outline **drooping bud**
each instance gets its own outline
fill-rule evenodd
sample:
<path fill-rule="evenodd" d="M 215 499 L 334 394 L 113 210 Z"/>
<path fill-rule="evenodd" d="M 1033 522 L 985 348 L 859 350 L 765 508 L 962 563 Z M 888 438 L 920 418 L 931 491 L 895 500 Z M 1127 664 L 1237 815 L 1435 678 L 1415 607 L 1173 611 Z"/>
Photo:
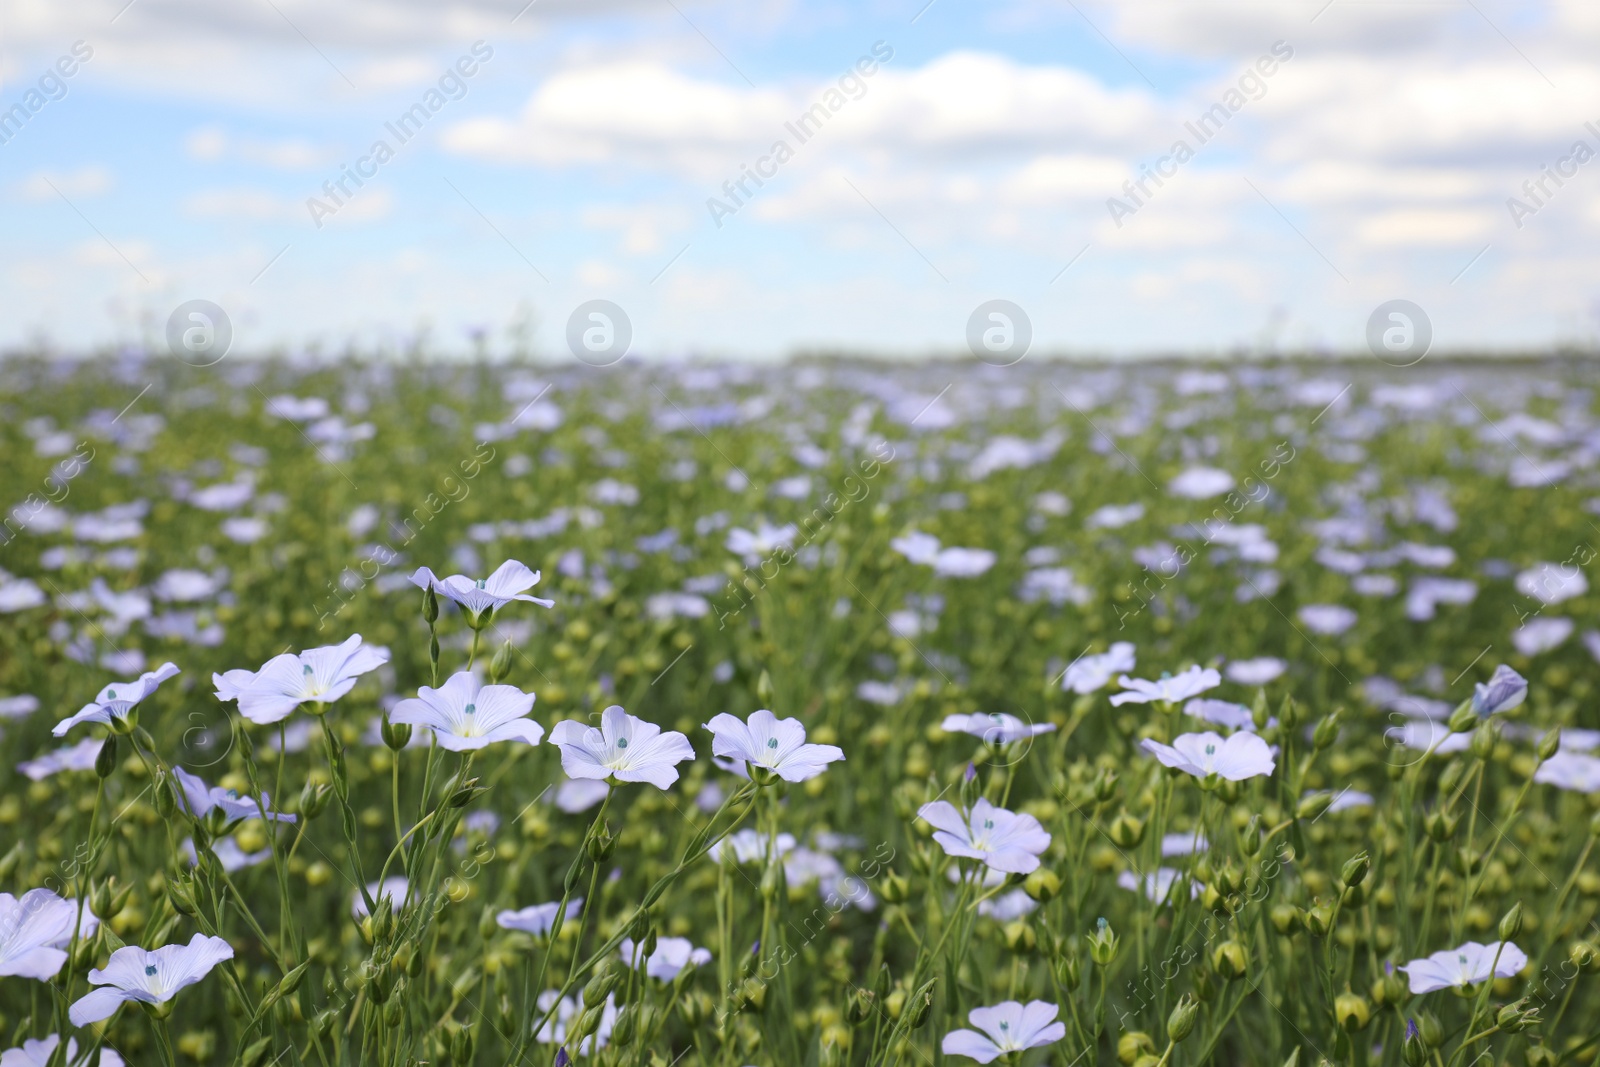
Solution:
<path fill-rule="evenodd" d="M 116 735 L 108 734 L 97 754 L 94 769 L 97 776 L 102 779 L 110 777 L 115 770 L 118 745 Z"/>

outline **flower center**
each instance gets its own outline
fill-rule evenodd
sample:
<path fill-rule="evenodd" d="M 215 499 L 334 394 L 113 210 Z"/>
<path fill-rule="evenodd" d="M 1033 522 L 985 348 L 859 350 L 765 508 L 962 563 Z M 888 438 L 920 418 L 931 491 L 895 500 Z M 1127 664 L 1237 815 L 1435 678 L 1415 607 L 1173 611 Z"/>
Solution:
<path fill-rule="evenodd" d="M 767 742 L 767 747 L 770 749 L 774 749 L 778 748 L 778 740 L 775 738 L 770 738 Z"/>
<path fill-rule="evenodd" d="M 148 976 L 155 976 L 157 973 L 157 969 L 155 965 L 147 965 L 145 968 L 145 974 Z"/>
<path fill-rule="evenodd" d="M 480 590 L 485 589 L 486 580 L 478 580 L 476 583 L 476 588 Z"/>
<path fill-rule="evenodd" d="M 986 819 L 984 823 L 984 828 L 987 830 L 992 830 L 994 827 L 994 823 L 992 819 Z"/>
<path fill-rule="evenodd" d="M 475 704 L 469 704 L 465 706 L 464 713 L 467 715 L 474 715 L 476 710 Z"/>
<path fill-rule="evenodd" d="M 1216 749 L 1216 745 L 1208 744 L 1205 748 L 1205 752 L 1207 756 L 1214 756 Z"/>
<path fill-rule="evenodd" d="M 117 700 L 117 695 L 115 690 L 108 690 L 108 700 Z"/>
<path fill-rule="evenodd" d="M 628 746 L 628 740 L 625 738 L 619 738 L 617 741 L 617 747 L 620 749 L 626 749 Z"/>

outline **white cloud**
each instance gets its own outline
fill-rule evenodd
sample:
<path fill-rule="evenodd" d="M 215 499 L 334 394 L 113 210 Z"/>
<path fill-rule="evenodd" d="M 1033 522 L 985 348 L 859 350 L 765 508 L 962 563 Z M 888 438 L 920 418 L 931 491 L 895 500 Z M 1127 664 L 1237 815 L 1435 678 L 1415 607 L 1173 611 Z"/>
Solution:
<path fill-rule="evenodd" d="M 212 162 L 231 159 L 276 169 L 293 171 L 313 169 L 328 164 L 337 156 L 333 150 L 316 146 L 304 139 L 288 139 L 275 141 L 231 135 L 220 126 L 208 125 L 192 131 L 185 139 L 185 150 L 190 157 L 199 161 Z"/>
<path fill-rule="evenodd" d="M 109 190 L 113 184 L 112 176 L 106 168 L 95 164 L 72 171 L 62 172 L 38 171 L 14 186 L 17 195 L 24 199 L 37 201 L 55 199 L 59 194 L 73 200 L 101 195 Z"/>

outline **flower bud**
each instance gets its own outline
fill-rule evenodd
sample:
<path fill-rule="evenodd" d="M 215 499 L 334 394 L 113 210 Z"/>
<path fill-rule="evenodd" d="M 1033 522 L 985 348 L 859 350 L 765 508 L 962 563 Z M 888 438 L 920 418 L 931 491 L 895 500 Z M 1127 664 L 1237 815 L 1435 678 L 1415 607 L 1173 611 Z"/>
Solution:
<path fill-rule="evenodd" d="M 639 1014 L 639 1006 L 630 1003 L 618 1015 L 614 1023 L 611 1035 L 611 1042 L 620 1047 L 626 1046 L 631 1043 L 636 1032 Z"/>
<path fill-rule="evenodd" d="M 508 676 L 511 664 L 512 647 L 509 638 L 495 654 L 491 661 L 489 672 L 490 679 L 493 684 L 499 684 Z"/>
<path fill-rule="evenodd" d="M 117 740 L 115 734 L 110 734 L 105 739 L 96 757 L 94 768 L 96 775 L 102 779 L 109 778 L 116 768 Z"/>
<path fill-rule="evenodd" d="M 1333 918 L 1331 906 L 1326 904 L 1318 904 L 1306 910 L 1304 917 L 1306 928 L 1314 937 L 1321 938 L 1327 936 Z"/>
<path fill-rule="evenodd" d="M 1055 966 L 1055 974 L 1056 980 L 1065 991 L 1072 992 L 1078 988 L 1081 980 L 1081 970 L 1078 958 L 1074 951 L 1067 949 L 1062 953 Z"/>
<path fill-rule="evenodd" d="M 178 803 L 176 793 L 169 776 L 163 772 L 158 772 L 158 778 L 155 784 L 155 806 L 158 813 L 164 819 L 172 820 L 178 809 Z"/>
<path fill-rule="evenodd" d="M 758 978 L 753 977 L 746 980 L 741 986 L 738 993 L 738 1001 L 741 1010 L 756 1014 L 760 1014 L 764 1012 L 766 1006 L 768 989 L 767 984 Z"/>
<path fill-rule="evenodd" d="M 871 1019 L 876 1007 L 876 997 L 873 991 L 858 988 L 846 1003 L 845 1017 L 847 1022 L 854 1026 L 860 1026 Z"/>
<path fill-rule="evenodd" d="M 1335 796 L 1330 792 L 1318 792 L 1305 797 L 1297 804 L 1295 818 L 1301 820 L 1314 820 L 1324 814 L 1332 802 Z"/>
<path fill-rule="evenodd" d="M 1335 998 L 1334 1013 L 1339 1025 L 1347 1031 L 1354 1032 L 1365 1029 L 1371 1019 L 1371 1007 L 1363 996 L 1347 991 Z"/>
<path fill-rule="evenodd" d="M 1263 823 L 1261 814 L 1257 813 L 1252 815 L 1241 835 L 1241 850 L 1246 857 L 1252 858 L 1260 852 Z"/>
<path fill-rule="evenodd" d="M 1169 1015 L 1167 1022 L 1167 1032 L 1169 1041 L 1173 1043 L 1181 1043 L 1192 1033 L 1197 1019 L 1199 1004 L 1192 995 L 1184 993 Z"/>
<path fill-rule="evenodd" d="M 168 878 L 166 886 L 167 898 L 176 912 L 186 916 L 193 916 L 198 912 L 191 885 L 185 880 L 180 880 L 176 878 Z"/>
<path fill-rule="evenodd" d="M 1421 1067 L 1426 1062 L 1429 1052 L 1428 1047 L 1422 1039 L 1416 1022 L 1408 1019 L 1402 1049 L 1403 1059 L 1409 1067 Z"/>
<path fill-rule="evenodd" d="M 891 871 L 884 877 L 879 889 L 879 894 L 888 904 L 896 904 L 905 902 L 910 897 L 910 886 L 908 881 L 905 877 Z"/>
<path fill-rule="evenodd" d="M 613 852 L 616 844 L 616 838 L 609 830 L 609 826 L 604 823 L 595 827 L 592 832 L 587 838 L 585 844 L 586 852 L 591 861 L 597 865 L 605 862 Z"/>
<path fill-rule="evenodd" d="M 1569 959 L 1571 963 L 1585 973 L 1593 973 L 1600 969 L 1600 950 L 1591 942 L 1581 940 L 1573 943 L 1569 950 Z"/>
<path fill-rule="evenodd" d="M 1529 1005 L 1529 998 L 1525 997 L 1502 1007 L 1496 1017 L 1496 1021 L 1501 1030 L 1511 1034 L 1536 1025 L 1540 1022 L 1538 1015 L 1539 1005 Z"/>
<path fill-rule="evenodd" d="M 1538 758 L 1541 763 L 1547 761 L 1553 757 L 1560 748 L 1561 740 L 1561 733 L 1559 729 L 1550 729 L 1539 741 L 1537 747 Z"/>
<path fill-rule="evenodd" d="M 1358 886 L 1362 883 L 1371 867 L 1371 862 L 1368 853 L 1363 851 L 1345 863 L 1341 872 L 1341 882 L 1347 888 L 1352 888 Z"/>
<path fill-rule="evenodd" d="M 448 797 L 447 806 L 454 809 L 464 808 L 484 791 L 478 788 L 478 778 L 474 777 L 467 780 Z"/>
<path fill-rule="evenodd" d="M 1406 981 L 1398 974 L 1390 972 L 1374 981 L 1371 988 L 1372 999 L 1379 1006 L 1398 1006 L 1409 998 L 1409 989 Z"/>
<path fill-rule="evenodd" d="M 907 1017 L 907 1024 L 909 1029 L 913 1030 L 921 1028 L 926 1022 L 931 1012 L 935 986 L 938 979 L 930 979 L 912 995 L 908 1004 L 909 1010 Z"/>
<path fill-rule="evenodd" d="M 1041 867 L 1027 876 L 1023 883 L 1023 888 L 1030 898 L 1041 903 L 1047 903 L 1057 896 L 1061 887 L 1060 878 L 1051 870 Z"/>
<path fill-rule="evenodd" d="M 1331 746 L 1338 737 L 1340 726 L 1340 714 L 1337 710 L 1319 721 L 1313 732 L 1313 745 L 1316 751 L 1320 752 Z"/>
<path fill-rule="evenodd" d="M 1113 821 L 1108 832 L 1112 840 L 1119 848 L 1128 849 L 1135 847 L 1142 841 L 1145 831 L 1145 822 L 1123 810 Z"/>
<path fill-rule="evenodd" d="M 425 621 L 431 626 L 437 621 L 439 614 L 439 609 L 435 591 L 430 587 L 423 589 L 423 600 L 422 615 Z"/>
<path fill-rule="evenodd" d="M 390 750 L 397 752 L 405 748 L 411 739 L 413 728 L 410 724 L 393 723 L 387 714 L 381 718 L 381 736 L 384 743 Z"/>
<path fill-rule="evenodd" d="M 474 1051 L 474 1036 L 472 1030 L 467 1027 L 461 1027 L 452 1035 L 450 1045 L 451 1059 L 457 1064 L 465 1065 L 471 1063 Z"/>
<path fill-rule="evenodd" d="M 1098 919 L 1096 931 L 1088 937 L 1091 959 L 1098 965 L 1104 967 L 1109 965 L 1116 957 L 1119 945 L 1118 938 L 1103 915 Z"/>
<path fill-rule="evenodd" d="M 1479 718 L 1473 709 L 1470 700 L 1456 708 L 1447 721 L 1447 725 L 1452 733 L 1462 733 L 1472 729 L 1478 724 Z"/>
<path fill-rule="evenodd" d="M 1500 723 L 1496 720 L 1486 720 L 1480 724 L 1474 732 L 1470 745 L 1471 754 L 1480 761 L 1486 761 L 1490 758 L 1499 739 L 1500 733 Z"/>
<path fill-rule="evenodd" d="M 1486 716 L 1511 710 L 1522 704 L 1527 695 L 1528 683 L 1516 671 L 1501 663 L 1496 669 L 1488 683 L 1480 683 L 1475 686 L 1469 709 L 1477 716 Z"/>
<path fill-rule="evenodd" d="M 1213 967 L 1222 978 L 1231 981 L 1241 978 L 1246 974 L 1248 967 L 1248 952 L 1242 943 L 1230 939 L 1219 944 L 1213 952 L 1211 961 Z"/>
<path fill-rule="evenodd" d="M 1526 1067 L 1558 1067 L 1560 1057 L 1546 1045 L 1530 1045 L 1525 1054 Z"/>
<path fill-rule="evenodd" d="M 1498 933 L 1501 941 L 1509 941 L 1516 937 L 1522 927 L 1523 909 L 1520 899 L 1501 919 L 1498 926 Z"/>
<path fill-rule="evenodd" d="M 586 984 L 582 992 L 582 1000 L 585 1005 L 599 1005 L 617 989 L 626 975 L 625 966 L 608 964 L 598 969 Z"/>
<path fill-rule="evenodd" d="M 1140 1031 L 1125 1031 L 1119 1037 L 1117 1043 L 1117 1060 L 1125 1067 L 1131 1067 L 1141 1055 L 1155 1054 L 1155 1044 L 1150 1034 Z"/>
<path fill-rule="evenodd" d="M 1430 838 L 1438 842 L 1450 841 L 1454 837 L 1459 821 L 1459 816 L 1453 816 L 1442 810 L 1437 810 L 1425 816 L 1425 828 Z"/>
<path fill-rule="evenodd" d="M 1444 1029 L 1437 1017 L 1430 1012 L 1424 1011 L 1417 1014 L 1416 1021 L 1419 1035 L 1425 1046 L 1431 1049 L 1437 1049 L 1443 1045 L 1445 1038 Z"/>
<path fill-rule="evenodd" d="M 1092 783 L 1095 799 L 1100 803 L 1109 803 L 1116 795 L 1119 777 L 1116 771 L 1106 768 L 1101 768 Z"/>

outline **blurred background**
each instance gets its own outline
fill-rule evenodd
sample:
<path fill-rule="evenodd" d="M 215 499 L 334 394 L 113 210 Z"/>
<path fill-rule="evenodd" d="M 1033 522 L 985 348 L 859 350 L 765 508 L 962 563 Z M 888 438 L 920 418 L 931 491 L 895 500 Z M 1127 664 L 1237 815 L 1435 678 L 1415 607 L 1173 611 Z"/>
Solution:
<path fill-rule="evenodd" d="M 771 359 L 818 349 L 906 356 L 962 352 L 975 307 L 1002 298 L 1026 312 L 1034 350 L 1092 355 L 1364 352 L 1369 316 L 1384 302 L 1408 299 L 1428 315 L 1435 349 L 1515 352 L 1590 348 L 1596 338 L 1600 152 L 1600 6 L 1589 0 L 1423 2 L 1142 0 L 870 0 L 866 3 L 564 0 L 0 0 L 0 349 L 77 351 L 159 343 L 173 308 L 200 298 L 227 310 L 235 352 L 361 351 L 567 355 L 567 320 L 584 301 L 608 300 L 626 311 L 637 356 Z"/>

